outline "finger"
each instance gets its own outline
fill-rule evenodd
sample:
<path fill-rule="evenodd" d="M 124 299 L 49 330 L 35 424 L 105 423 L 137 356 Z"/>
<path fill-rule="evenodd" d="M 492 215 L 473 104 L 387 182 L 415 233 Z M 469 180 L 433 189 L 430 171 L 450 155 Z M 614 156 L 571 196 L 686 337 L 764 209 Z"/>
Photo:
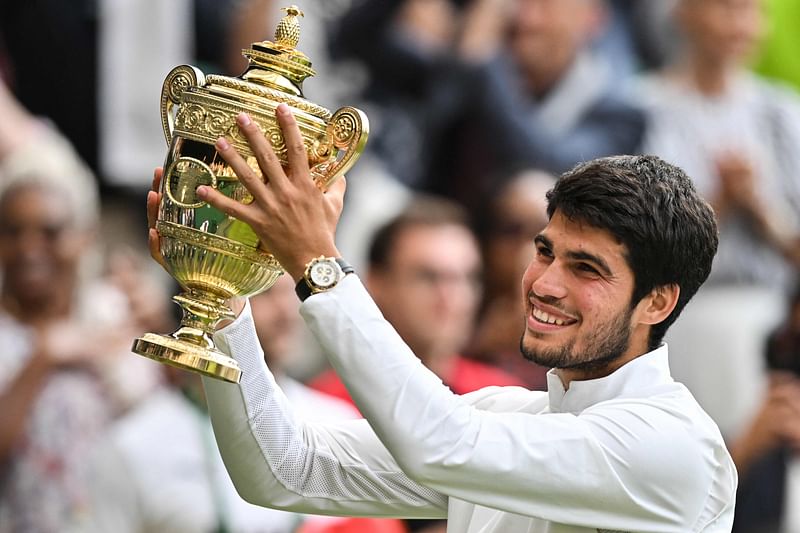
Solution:
<path fill-rule="evenodd" d="M 251 207 L 228 197 L 209 186 L 199 186 L 196 191 L 198 197 L 212 206 L 226 214 L 252 225 L 255 221 L 251 212 Z"/>
<path fill-rule="evenodd" d="M 166 270 L 168 271 L 165 261 L 161 253 L 160 248 L 160 238 L 158 232 L 154 228 L 150 228 L 148 235 L 148 244 L 151 257 L 160 265 Z"/>
<path fill-rule="evenodd" d="M 265 184 L 260 176 L 249 166 L 245 160 L 231 144 L 227 139 L 221 137 L 216 140 L 215 146 L 218 152 L 234 171 L 240 181 L 250 193 L 257 202 L 263 202 L 266 194 Z"/>
<path fill-rule="evenodd" d="M 158 192 L 160 189 L 160 184 L 163 177 L 163 167 L 155 167 L 154 172 L 152 183 L 152 191 Z"/>
<path fill-rule="evenodd" d="M 264 180 L 279 186 L 287 182 L 287 178 L 284 169 L 271 144 L 266 138 L 264 134 L 250 116 L 245 113 L 240 113 L 237 117 L 237 125 L 247 140 L 250 147 L 258 162 L 260 168 L 265 178 Z"/>
<path fill-rule="evenodd" d="M 158 214 L 158 210 L 160 201 L 160 196 L 157 192 L 153 191 L 148 191 L 146 201 L 146 208 L 147 214 L 148 228 L 155 228 L 156 223 Z"/>
<path fill-rule="evenodd" d="M 346 179 L 343 177 L 338 179 L 331 184 L 325 193 L 331 206 L 334 207 L 337 213 L 341 213 L 344 205 L 344 197 L 346 190 Z"/>
<path fill-rule="evenodd" d="M 308 156 L 300 129 L 294 116 L 286 104 L 279 104 L 276 110 L 276 115 L 282 131 L 287 149 L 287 155 L 289 167 L 289 176 L 293 178 L 310 176 L 309 169 Z"/>

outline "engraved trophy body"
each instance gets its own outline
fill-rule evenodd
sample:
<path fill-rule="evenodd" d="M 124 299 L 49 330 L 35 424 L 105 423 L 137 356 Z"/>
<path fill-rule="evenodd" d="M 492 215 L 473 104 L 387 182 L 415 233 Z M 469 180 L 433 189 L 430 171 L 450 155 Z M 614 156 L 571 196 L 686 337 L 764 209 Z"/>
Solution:
<path fill-rule="evenodd" d="M 342 107 L 334 113 L 303 98 L 302 81 L 315 74 L 307 57 L 295 48 L 299 38 L 298 18 L 303 12 L 291 5 L 276 29 L 275 42 L 266 41 L 255 43 L 243 52 L 250 62 L 246 70 L 239 78 L 203 74 L 198 68 L 186 65 L 176 67 L 167 75 L 162 89 L 161 115 L 165 138 L 169 144 L 160 191 L 162 195 L 156 228 L 160 235 L 161 251 L 170 274 L 184 291 L 172 299 L 182 307 L 183 315 L 179 329 L 170 335 L 148 333 L 135 340 L 132 349 L 135 353 L 172 365 L 231 382 L 239 382 L 241 372 L 236 362 L 215 347 L 212 335 L 218 321 L 234 316 L 224 301 L 232 297 L 246 297 L 268 289 L 283 272 L 280 265 L 264 246 L 249 226 L 199 200 L 194 192 L 199 185 L 207 185 L 242 203 L 252 202 L 252 197 L 214 147 L 217 137 L 226 136 L 256 173 L 261 174 L 257 162 L 236 124 L 236 115 L 247 112 L 270 142 L 278 158 L 286 165 L 286 147 L 274 113 L 279 103 L 287 104 L 298 121 L 308 155 L 313 179 L 323 190 L 350 168 L 363 150 L 368 134 L 368 123 L 365 115 L 353 107 Z"/>

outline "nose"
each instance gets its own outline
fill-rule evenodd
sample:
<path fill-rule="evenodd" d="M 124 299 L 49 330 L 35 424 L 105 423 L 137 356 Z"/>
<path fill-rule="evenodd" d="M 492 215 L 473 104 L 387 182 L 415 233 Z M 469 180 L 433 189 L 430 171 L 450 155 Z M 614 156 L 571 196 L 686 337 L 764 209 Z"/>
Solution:
<path fill-rule="evenodd" d="M 567 288 L 565 282 L 565 273 L 563 268 L 556 259 L 548 264 L 542 265 L 535 258 L 530 264 L 527 270 L 524 278 L 526 283 L 523 289 L 525 296 L 532 292 L 541 299 L 552 300 L 558 300 L 564 298 L 567 294 Z"/>

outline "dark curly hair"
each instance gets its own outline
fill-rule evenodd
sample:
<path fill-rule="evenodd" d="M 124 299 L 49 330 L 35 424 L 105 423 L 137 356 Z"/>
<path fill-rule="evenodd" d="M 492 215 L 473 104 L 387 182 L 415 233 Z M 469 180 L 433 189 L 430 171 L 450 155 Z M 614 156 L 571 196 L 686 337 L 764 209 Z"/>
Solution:
<path fill-rule="evenodd" d="M 631 302 L 631 308 L 655 288 L 675 284 L 681 289 L 676 307 L 664 321 L 652 327 L 648 342 L 650 350 L 661 344 L 665 333 L 708 276 L 718 244 L 718 231 L 713 210 L 700 196 L 685 171 L 654 156 L 619 156 L 596 159 L 579 165 L 562 175 L 547 196 L 549 218 L 557 211 L 568 218 L 608 231 L 626 247 L 625 258 L 634 275 L 634 289 Z"/>

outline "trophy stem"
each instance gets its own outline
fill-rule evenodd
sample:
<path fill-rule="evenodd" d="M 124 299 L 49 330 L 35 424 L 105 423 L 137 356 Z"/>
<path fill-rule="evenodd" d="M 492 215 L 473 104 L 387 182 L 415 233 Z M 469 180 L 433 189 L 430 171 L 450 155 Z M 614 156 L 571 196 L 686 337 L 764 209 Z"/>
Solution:
<path fill-rule="evenodd" d="M 204 348 L 214 349 L 212 336 L 218 322 L 223 319 L 234 319 L 234 314 L 225 303 L 224 299 L 205 292 L 190 290 L 173 297 L 173 301 L 180 305 L 183 311 L 183 316 L 180 329 L 173 334 L 178 338 Z"/>
<path fill-rule="evenodd" d="M 172 298 L 181 306 L 183 313 L 180 328 L 171 335 L 160 335 L 148 333 L 134 341 L 132 351 L 140 355 L 177 367 L 198 372 L 211 377 L 237 383 L 242 375 L 237 362 L 217 349 L 213 341 L 213 332 L 218 322 L 223 319 L 234 318 L 234 314 L 225 303 L 224 299 L 210 292 L 191 289 Z"/>

